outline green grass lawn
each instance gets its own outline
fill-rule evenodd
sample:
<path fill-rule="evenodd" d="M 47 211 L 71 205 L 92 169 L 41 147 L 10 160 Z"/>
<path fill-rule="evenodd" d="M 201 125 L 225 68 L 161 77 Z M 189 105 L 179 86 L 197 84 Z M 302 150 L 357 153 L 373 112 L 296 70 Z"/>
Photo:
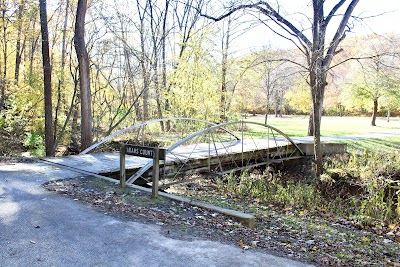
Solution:
<path fill-rule="evenodd" d="M 379 117 L 376 122 L 377 126 L 371 126 L 371 121 L 370 117 L 349 117 L 323 116 L 321 126 L 321 136 L 328 136 L 356 134 L 380 132 L 385 132 L 393 130 L 400 130 L 400 118 L 391 118 L 390 122 L 386 122 L 386 118 Z M 275 118 L 272 114 L 268 118 L 268 124 L 282 131 L 290 136 L 306 136 L 308 127 L 308 116 L 285 116 L 282 118 Z M 265 119 L 264 115 L 259 115 L 255 116 L 249 116 L 245 121 L 264 123 Z"/>
<path fill-rule="evenodd" d="M 400 136 L 389 136 L 391 137 L 377 138 L 372 138 L 357 140 L 346 140 L 336 141 L 339 143 L 346 143 L 348 147 L 348 151 L 363 151 L 367 150 L 377 152 L 387 153 L 394 152 L 400 152 Z"/>

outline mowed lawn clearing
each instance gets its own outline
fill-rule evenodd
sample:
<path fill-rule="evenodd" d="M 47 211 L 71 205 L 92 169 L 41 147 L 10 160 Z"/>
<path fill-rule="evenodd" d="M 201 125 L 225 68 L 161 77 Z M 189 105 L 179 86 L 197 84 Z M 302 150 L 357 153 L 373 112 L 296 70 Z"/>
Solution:
<path fill-rule="evenodd" d="M 321 136 L 328 136 L 345 135 L 356 134 L 370 133 L 383 132 L 388 132 L 394 130 L 400 130 L 400 118 L 394 117 L 388 123 L 386 118 L 382 117 L 378 117 L 376 121 L 376 126 L 371 126 L 371 117 L 349 117 L 327 116 L 323 116 L 321 126 Z M 280 130 L 290 136 L 306 136 L 307 134 L 309 116 L 284 116 L 281 118 L 277 118 L 273 115 L 269 115 L 268 118 L 267 124 Z M 265 115 L 259 115 L 253 116 L 249 115 L 245 121 L 261 123 L 265 123 Z"/>

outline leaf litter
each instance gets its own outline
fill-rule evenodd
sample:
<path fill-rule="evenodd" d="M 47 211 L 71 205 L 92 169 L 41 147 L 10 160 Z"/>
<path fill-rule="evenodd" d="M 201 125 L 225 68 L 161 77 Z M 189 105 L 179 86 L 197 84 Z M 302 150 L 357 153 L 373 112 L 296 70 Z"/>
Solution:
<path fill-rule="evenodd" d="M 310 211 L 287 207 L 282 207 L 274 203 L 262 203 L 258 201 L 227 194 L 222 196 L 212 190 L 208 190 L 207 195 L 203 195 L 203 199 L 214 199 L 212 204 L 254 214 L 256 218 L 256 228 L 248 228 L 226 216 L 218 213 L 161 197 L 156 200 L 151 200 L 149 193 L 131 188 L 119 189 L 118 184 L 94 177 L 83 177 L 71 179 L 47 182 L 44 187 L 49 190 L 61 194 L 74 200 L 86 203 L 106 213 L 126 219 L 154 223 L 160 226 L 164 234 L 174 238 L 189 239 L 196 237 L 214 240 L 239 246 L 244 250 L 254 250 L 274 254 L 324 266 L 391 266 L 400 267 L 400 223 L 387 225 L 363 226 L 347 218 L 339 217 L 329 214 L 324 210 Z"/>

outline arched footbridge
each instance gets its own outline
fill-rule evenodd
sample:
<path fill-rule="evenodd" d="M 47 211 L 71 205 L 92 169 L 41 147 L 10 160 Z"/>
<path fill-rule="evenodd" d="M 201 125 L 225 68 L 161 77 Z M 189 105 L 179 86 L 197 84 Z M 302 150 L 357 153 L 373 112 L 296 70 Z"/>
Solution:
<path fill-rule="evenodd" d="M 89 172 L 106 173 L 119 172 L 119 143 L 124 143 L 144 146 L 166 148 L 166 159 L 160 162 L 160 180 L 166 179 L 178 181 L 192 175 L 203 174 L 220 175 L 257 168 L 264 168 L 271 164 L 281 163 L 287 160 L 299 158 L 304 155 L 299 146 L 288 136 L 281 131 L 271 126 L 255 122 L 241 121 L 218 124 L 202 120 L 186 118 L 167 118 L 147 121 L 123 129 L 103 139 L 80 153 L 80 155 L 70 156 L 68 160 L 56 159 L 50 160 L 54 163 L 69 165 L 74 168 L 85 170 Z M 139 178 L 151 182 L 153 163 L 152 159 L 126 155 L 126 167 L 128 175 L 127 184 L 133 184 Z"/>
<path fill-rule="evenodd" d="M 86 149 L 79 154 L 65 157 L 51 158 L 42 159 L 46 162 L 86 174 L 104 175 L 118 177 L 120 169 L 120 158 L 119 149 L 121 143 L 151 147 L 157 147 L 166 149 L 166 159 L 160 162 L 159 178 L 161 182 L 161 188 L 166 187 L 171 184 L 187 181 L 198 174 L 209 175 L 221 175 L 260 168 L 264 169 L 272 164 L 280 164 L 286 161 L 300 158 L 305 155 L 297 143 L 279 129 L 265 124 L 247 121 L 240 121 L 217 124 L 203 120 L 187 118 L 164 118 L 139 123 L 121 130 L 110 135 Z M 152 159 L 126 155 L 127 184 L 151 182 L 153 163 Z"/>

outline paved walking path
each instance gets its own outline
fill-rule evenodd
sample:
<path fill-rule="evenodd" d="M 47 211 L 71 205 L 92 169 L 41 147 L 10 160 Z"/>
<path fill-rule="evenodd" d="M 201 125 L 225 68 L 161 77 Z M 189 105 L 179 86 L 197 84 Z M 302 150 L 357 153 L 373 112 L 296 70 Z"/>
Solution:
<path fill-rule="evenodd" d="M 64 266 L 68 267 L 79 266 L 149 266 L 175 266 L 179 267 L 200 266 L 311 266 L 288 259 L 254 251 L 244 251 L 237 246 L 226 245 L 215 241 L 208 241 L 195 238 L 191 241 L 176 240 L 163 235 L 159 226 L 123 220 L 96 211 L 81 203 L 47 191 L 40 186 L 50 180 L 76 177 L 81 174 L 68 170 L 58 168 L 41 163 L 19 163 L 11 165 L 0 165 L 0 267 L 41 266 Z"/>

